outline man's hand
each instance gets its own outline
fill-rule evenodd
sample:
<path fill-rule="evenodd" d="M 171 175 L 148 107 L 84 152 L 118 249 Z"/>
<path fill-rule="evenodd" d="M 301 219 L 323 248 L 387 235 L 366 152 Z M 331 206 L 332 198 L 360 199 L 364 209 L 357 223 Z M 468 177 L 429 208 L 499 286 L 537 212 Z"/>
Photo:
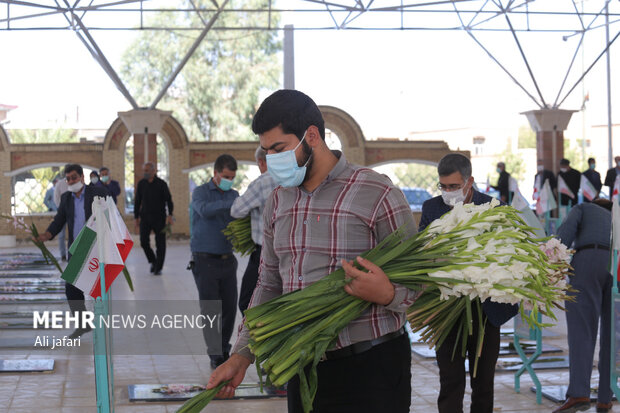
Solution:
<path fill-rule="evenodd" d="M 368 271 L 367 272 L 354 267 L 352 262 L 342 261 L 346 279 L 353 279 L 344 288 L 347 293 L 367 301 L 382 305 L 387 305 L 393 301 L 395 292 L 394 287 L 387 276 L 380 267 L 369 261 L 360 257 L 355 258 L 359 264 Z"/>
<path fill-rule="evenodd" d="M 215 397 L 222 398 L 232 398 L 234 395 L 236 387 L 241 383 L 245 375 L 247 369 L 251 363 L 250 360 L 238 354 L 232 354 L 230 358 L 216 369 L 212 374 L 207 385 L 207 389 L 213 388 L 223 381 L 232 380 L 229 384 L 223 387 Z"/>
<path fill-rule="evenodd" d="M 166 220 L 166 224 L 171 225 L 174 223 L 174 219 L 172 215 L 168 215 Z"/>
<path fill-rule="evenodd" d="M 52 234 L 48 231 L 46 231 L 38 236 L 36 239 L 37 241 L 44 242 L 49 240 L 52 238 Z"/>

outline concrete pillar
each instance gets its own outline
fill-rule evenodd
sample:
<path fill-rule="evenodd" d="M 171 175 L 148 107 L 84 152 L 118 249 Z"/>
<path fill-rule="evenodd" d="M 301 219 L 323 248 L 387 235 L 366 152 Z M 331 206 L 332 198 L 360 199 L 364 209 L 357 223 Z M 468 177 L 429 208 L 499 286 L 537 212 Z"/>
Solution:
<path fill-rule="evenodd" d="M 537 147 L 537 159 L 542 159 L 544 163 L 544 167 L 556 174 L 559 172 L 559 160 L 564 157 L 563 146 L 563 133 L 567 127 L 574 110 L 552 109 L 541 109 L 521 113 L 526 116 L 532 128 L 536 133 Z"/>
<path fill-rule="evenodd" d="M 284 45 L 283 50 L 284 54 L 283 65 L 283 70 L 284 74 L 283 85 L 284 89 L 295 89 L 295 81 L 294 58 L 294 32 L 293 25 L 285 25 L 284 30 Z"/>

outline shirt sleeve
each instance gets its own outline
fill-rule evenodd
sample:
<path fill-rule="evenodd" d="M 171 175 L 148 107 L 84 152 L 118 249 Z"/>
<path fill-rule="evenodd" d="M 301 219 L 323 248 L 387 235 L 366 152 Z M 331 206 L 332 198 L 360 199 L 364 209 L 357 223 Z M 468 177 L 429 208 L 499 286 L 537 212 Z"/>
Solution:
<path fill-rule="evenodd" d="M 583 206 L 579 205 L 572 208 L 569 214 L 558 230 L 557 236 L 561 241 L 564 245 L 570 248 L 577 236 L 580 225 L 583 217 Z"/>
<path fill-rule="evenodd" d="M 234 218 L 242 218 L 248 216 L 252 209 L 260 207 L 262 204 L 260 178 L 251 182 L 244 194 L 235 199 L 230 209 L 230 215 Z"/>
<path fill-rule="evenodd" d="M 251 308 L 261 304 L 282 294 L 282 282 L 279 272 L 279 261 L 274 249 L 273 224 L 274 209 L 276 204 L 276 191 L 269 198 L 266 203 L 263 214 L 264 226 L 263 225 L 264 238 L 261 255 L 258 280 L 248 308 Z M 239 354 L 253 361 L 254 357 L 247 346 L 249 341 L 249 332 L 245 324 L 245 316 L 240 326 L 237 340 L 231 352 Z"/>
<path fill-rule="evenodd" d="M 397 229 L 402 227 L 407 239 L 417 233 L 414 219 L 409 206 L 401 191 L 394 187 L 392 187 L 381 202 L 378 210 L 375 227 L 375 233 L 377 241 L 380 242 Z M 411 290 L 401 285 L 393 283 L 395 291 L 393 301 L 384 307 L 389 310 L 395 312 L 404 312 L 410 307 L 420 294 L 420 292 Z"/>
<path fill-rule="evenodd" d="M 212 200 L 209 194 L 209 190 L 205 187 L 197 187 L 192 194 L 191 206 L 193 211 L 203 218 L 211 218 L 216 216 L 219 214 L 224 214 L 228 215 L 232 204 L 234 200 L 232 199 L 224 199 Z"/>

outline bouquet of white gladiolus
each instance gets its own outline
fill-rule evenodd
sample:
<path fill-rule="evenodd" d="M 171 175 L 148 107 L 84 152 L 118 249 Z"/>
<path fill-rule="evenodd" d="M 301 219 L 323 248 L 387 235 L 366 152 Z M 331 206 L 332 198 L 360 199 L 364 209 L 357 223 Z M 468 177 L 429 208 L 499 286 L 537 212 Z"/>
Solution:
<path fill-rule="evenodd" d="M 439 346 L 454 327 L 458 328 L 459 337 L 455 350 L 465 351 L 459 342 L 464 343 L 472 332 L 473 321 L 479 322 L 478 350 L 482 348 L 484 326 L 480 307 L 477 320 L 472 319 L 472 306 L 479 306 L 486 299 L 502 303 L 521 303 L 521 316 L 532 326 L 539 326 L 537 319 L 539 311 L 553 318 L 553 307 L 561 308 L 558 301 L 566 299 L 567 284 L 562 280 L 569 267 L 566 261 L 552 262 L 541 248 L 543 240 L 533 238 L 533 228 L 526 225 L 513 207 L 501 206 L 495 201 L 484 205 L 458 204 L 449 212 L 429 225 L 425 230 L 409 238 L 399 229 L 362 256 L 380 267 L 392 282 L 423 292 L 407 313 L 413 330 L 421 331 L 424 341 L 435 346 Z M 339 269 L 306 288 L 286 294 L 245 311 L 245 323 L 250 333 L 249 348 L 256 357 L 257 372 L 261 375 L 261 364 L 271 382 L 278 387 L 299 374 L 301 399 L 305 411 L 310 412 L 317 387 L 316 367 L 325 351 L 335 345 L 339 332 L 350 322 L 361 315 L 371 304 L 345 292 L 346 279 L 343 270 Z M 525 313 L 524 306 L 532 309 L 531 313 Z M 303 369 L 310 366 L 307 376 Z"/>
<path fill-rule="evenodd" d="M 474 321 L 478 323 L 477 349 L 474 366 L 474 375 L 483 343 L 484 329 L 481 307 L 481 303 L 488 300 L 499 303 L 519 304 L 521 316 L 531 327 L 544 327 L 549 325 L 538 323 L 538 314 L 542 313 L 554 319 L 553 307 L 563 309 L 560 302 L 569 298 L 566 275 L 569 270 L 570 251 L 556 239 L 535 239 L 533 229 L 525 225 L 513 208 L 505 206 L 498 207 L 495 199 L 492 203 L 480 205 L 459 204 L 451 211 L 432 223 L 424 232 L 428 241 L 417 255 L 433 250 L 433 256 L 443 253 L 449 263 L 441 268 L 427 270 L 420 282 L 427 286 L 425 292 L 409 309 L 408 318 L 414 331 L 422 331 L 422 340 L 433 346 L 439 347 L 453 328 L 457 328 L 457 346 L 464 352 L 468 336 L 472 334 Z M 472 318 L 472 306 L 477 308 L 478 320 Z M 415 274 L 406 271 L 402 276 L 408 279 Z M 389 277 L 396 283 L 403 282 L 397 277 Z"/>

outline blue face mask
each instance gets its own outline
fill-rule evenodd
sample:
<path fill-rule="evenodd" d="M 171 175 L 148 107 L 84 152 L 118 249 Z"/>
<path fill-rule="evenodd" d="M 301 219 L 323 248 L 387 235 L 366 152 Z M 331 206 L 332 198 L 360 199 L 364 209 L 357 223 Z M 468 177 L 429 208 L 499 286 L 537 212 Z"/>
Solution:
<path fill-rule="evenodd" d="M 501 173 L 502 170 L 500 168 L 496 168 L 496 172 L 499 173 Z"/>
<path fill-rule="evenodd" d="M 298 165 L 295 153 L 296 149 L 300 146 L 305 138 L 305 134 L 297 146 L 292 150 L 284 151 L 279 153 L 266 155 L 267 168 L 269 173 L 280 186 L 285 187 L 295 187 L 300 185 L 305 178 L 308 160 L 305 165 L 301 167 Z"/>
<path fill-rule="evenodd" d="M 218 186 L 222 191 L 228 191 L 232 188 L 233 182 L 234 181 L 221 177 Z"/>
<path fill-rule="evenodd" d="M 596 166 L 596 164 L 590 164 L 589 167 L 591 170 L 594 170 Z"/>

